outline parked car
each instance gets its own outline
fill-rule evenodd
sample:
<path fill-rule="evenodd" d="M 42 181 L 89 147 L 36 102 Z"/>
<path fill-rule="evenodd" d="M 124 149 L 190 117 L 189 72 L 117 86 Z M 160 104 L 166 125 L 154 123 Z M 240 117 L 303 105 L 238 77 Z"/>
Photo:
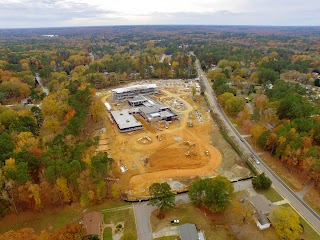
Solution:
<path fill-rule="evenodd" d="M 178 224 L 179 222 L 179 220 L 173 220 L 172 219 L 171 224 Z"/>

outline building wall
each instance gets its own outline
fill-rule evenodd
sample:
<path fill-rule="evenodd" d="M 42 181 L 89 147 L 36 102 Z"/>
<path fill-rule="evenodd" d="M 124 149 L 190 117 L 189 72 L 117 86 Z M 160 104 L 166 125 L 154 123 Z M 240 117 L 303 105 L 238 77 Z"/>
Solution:
<path fill-rule="evenodd" d="M 119 100 L 123 100 L 124 99 L 133 97 L 139 94 L 148 95 L 154 94 L 156 90 L 156 88 L 151 88 L 149 89 L 140 89 L 127 92 L 122 93 L 118 93 L 114 92 L 113 95 L 113 99 Z"/>
<path fill-rule="evenodd" d="M 270 227 L 270 223 L 268 223 L 263 225 L 262 226 L 258 220 L 257 223 L 257 227 L 261 230 L 262 230 L 266 229 Z"/>

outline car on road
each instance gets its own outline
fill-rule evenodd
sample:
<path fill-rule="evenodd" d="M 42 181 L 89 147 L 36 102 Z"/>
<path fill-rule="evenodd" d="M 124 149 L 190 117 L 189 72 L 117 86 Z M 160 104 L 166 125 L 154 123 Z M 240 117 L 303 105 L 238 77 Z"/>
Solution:
<path fill-rule="evenodd" d="M 258 159 L 253 156 L 251 156 L 251 158 L 256 164 L 260 164 L 260 161 Z"/>
<path fill-rule="evenodd" d="M 177 224 L 181 221 L 177 220 L 173 220 L 172 219 L 171 224 Z"/>
<path fill-rule="evenodd" d="M 244 139 L 242 138 L 240 138 L 240 141 L 244 142 Z"/>

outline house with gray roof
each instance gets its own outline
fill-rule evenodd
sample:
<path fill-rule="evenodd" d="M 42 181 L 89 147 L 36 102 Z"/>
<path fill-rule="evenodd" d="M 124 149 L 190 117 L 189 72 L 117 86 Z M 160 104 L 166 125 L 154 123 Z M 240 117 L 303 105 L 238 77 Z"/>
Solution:
<path fill-rule="evenodd" d="M 271 210 L 277 207 L 275 204 L 274 204 L 263 195 L 259 194 L 250 198 L 250 201 L 252 205 L 255 209 L 254 215 L 253 217 L 256 222 L 258 228 L 261 230 L 269 228 L 271 224 L 268 218 L 269 213 L 270 215 Z"/>
<path fill-rule="evenodd" d="M 179 233 L 181 240 L 197 240 L 199 239 L 198 232 L 196 228 L 195 224 L 186 223 L 188 224 L 179 225 Z"/>

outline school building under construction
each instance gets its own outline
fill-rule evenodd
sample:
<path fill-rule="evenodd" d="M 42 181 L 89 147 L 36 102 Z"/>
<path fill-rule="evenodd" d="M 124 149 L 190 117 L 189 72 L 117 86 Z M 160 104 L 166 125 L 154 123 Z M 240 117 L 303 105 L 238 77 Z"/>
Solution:
<path fill-rule="evenodd" d="M 119 88 L 115 89 L 112 90 L 113 94 L 113 100 L 121 100 L 131 98 L 138 95 L 151 95 L 155 93 L 157 89 L 157 85 L 155 84 L 144 84 L 140 85 L 136 85 L 123 88 Z"/>

